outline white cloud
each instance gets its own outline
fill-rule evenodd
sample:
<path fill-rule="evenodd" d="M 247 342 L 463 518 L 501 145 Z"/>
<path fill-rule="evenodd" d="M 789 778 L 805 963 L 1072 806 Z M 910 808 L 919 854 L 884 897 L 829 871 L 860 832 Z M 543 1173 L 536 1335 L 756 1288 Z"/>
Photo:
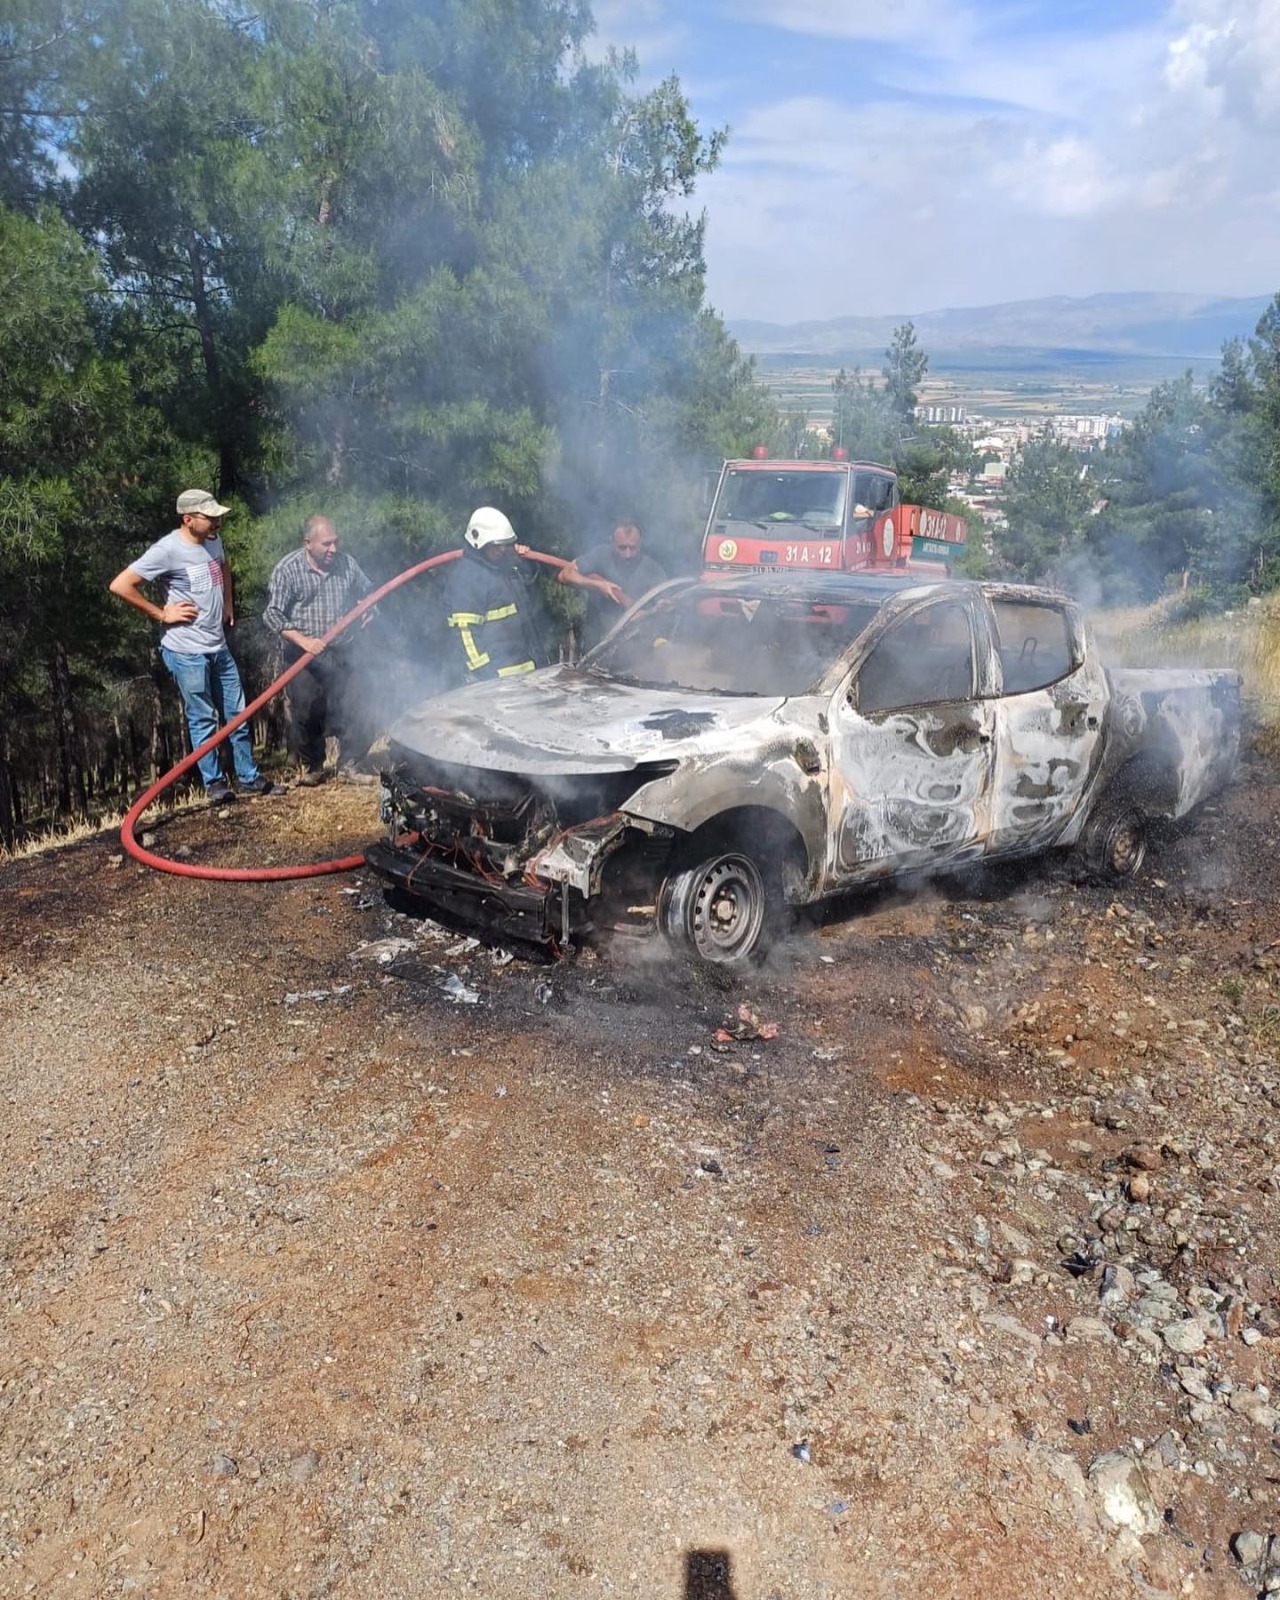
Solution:
<path fill-rule="evenodd" d="M 833 0 L 736 0 L 727 8 L 731 17 L 817 37 L 927 46 L 942 53 L 955 52 L 977 32 L 968 9 L 945 0 Z"/>
<path fill-rule="evenodd" d="M 1276 0 L 1260 0 L 1252 6 L 1242 7 L 1219 0 L 1192 0 L 1177 7 L 1177 17 L 1186 19 L 1183 31 L 1170 41 L 1164 79 L 1171 93 L 1187 99 L 1198 97 L 1220 117 L 1273 133 L 1280 131 L 1280 3 Z"/>
<path fill-rule="evenodd" d="M 1062 218 L 1088 218 L 1113 206 L 1124 197 L 1126 186 L 1123 179 L 1109 167 L 1101 152 L 1085 140 L 1073 135 L 1029 144 L 1012 159 L 993 163 L 988 180 L 1004 194 L 1006 200 L 1025 207 L 1029 213 Z"/>
<path fill-rule="evenodd" d="M 1046 0 L 725 0 L 678 9 L 674 0 L 598 0 L 596 50 L 615 40 L 638 49 L 643 86 L 677 68 L 698 120 L 733 125 L 722 168 L 699 186 L 694 206 L 707 209 L 710 297 L 730 314 L 786 318 L 860 311 L 921 311 L 944 305 L 1118 288 L 1162 288 L 1225 293 L 1266 293 L 1280 280 L 1280 0 L 1170 0 L 1163 14 L 1118 5 L 1113 22 L 1073 32 Z M 828 60 L 850 65 L 848 94 L 835 91 L 828 71 L 822 93 L 796 92 L 824 38 Z"/>
<path fill-rule="evenodd" d="M 638 60 L 642 86 L 665 77 L 671 70 L 671 63 L 680 56 L 688 41 L 688 31 L 685 25 L 674 18 L 667 0 L 597 0 L 592 9 L 597 29 L 586 47 L 590 59 L 602 60 L 610 47 L 633 49 Z"/>
<path fill-rule="evenodd" d="M 1226 0 L 1181 0 L 1160 21 L 1102 38 L 1038 40 L 988 33 L 980 50 L 959 47 L 973 23 L 963 11 L 928 41 L 927 59 L 895 50 L 892 83 L 882 81 L 880 98 L 844 104 L 812 95 L 780 98 L 737 118 L 723 168 L 698 193 L 708 212 L 711 297 L 731 313 L 788 319 L 863 311 L 921 311 L 942 305 L 1121 287 L 1244 294 L 1268 292 L 1280 275 L 1280 226 L 1275 205 L 1276 173 L 1280 168 L 1280 0 L 1256 0 L 1250 9 Z M 767 0 L 768 15 L 781 26 L 862 37 L 875 21 L 870 12 L 824 0 Z M 927 0 L 909 0 L 880 23 L 904 42 L 939 15 Z M 766 14 L 766 0 L 736 0 L 738 10 Z"/>

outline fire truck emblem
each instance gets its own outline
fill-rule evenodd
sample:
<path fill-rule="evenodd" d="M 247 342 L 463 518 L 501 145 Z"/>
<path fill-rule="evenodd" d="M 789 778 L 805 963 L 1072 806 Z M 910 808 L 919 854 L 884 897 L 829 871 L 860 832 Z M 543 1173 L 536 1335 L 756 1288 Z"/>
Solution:
<path fill-rule="evenodd" d="M 738 547 L 736 541 L 729 539 L 725 539 L 719 544 L 718 557 L 723 562 L 732 562 L 738 554 Z"/>
<path fill-rule="evenodd" d="M 893 520 L 891 516 L 885 521 L 882 531 L 882 538 L 883 552 L 885 557 L 891 556 L 893 552 L 895 532 Z"/>

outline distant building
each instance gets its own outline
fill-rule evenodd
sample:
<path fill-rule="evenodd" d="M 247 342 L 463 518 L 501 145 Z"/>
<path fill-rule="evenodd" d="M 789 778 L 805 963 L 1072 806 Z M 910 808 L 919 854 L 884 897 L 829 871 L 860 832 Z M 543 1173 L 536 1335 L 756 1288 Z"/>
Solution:
<path fill-rule="evenodd" d="M 945 404 L 920 404 L 915 407 L 913 413 L 915 420 L 923 423 L 937 425 L 962 425 L 968 420 L 965 406 L 955 403 Z"/>

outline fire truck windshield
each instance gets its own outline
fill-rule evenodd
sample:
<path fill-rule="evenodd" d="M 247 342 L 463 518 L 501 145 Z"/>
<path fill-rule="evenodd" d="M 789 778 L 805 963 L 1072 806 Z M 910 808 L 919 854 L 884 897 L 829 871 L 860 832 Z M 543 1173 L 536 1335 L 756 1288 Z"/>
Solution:
<path fill-rule="evenodd" d="M 712 522 L 743 521 L 771 528 L 788 523 L 801 523 L 815 529 L 839 528 L 843 525 L 848 477 L 846 472 L 811 470 L 747 470 L 731 469 L 726 471 L 712 515 Z"/>

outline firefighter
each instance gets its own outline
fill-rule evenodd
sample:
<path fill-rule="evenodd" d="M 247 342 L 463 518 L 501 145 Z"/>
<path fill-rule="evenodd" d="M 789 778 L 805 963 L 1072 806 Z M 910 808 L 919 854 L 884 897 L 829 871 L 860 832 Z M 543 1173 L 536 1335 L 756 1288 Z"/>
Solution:
<path fill-rule="evenodd" d="M 471 682 L 521 675 L 551 662 L 551 629 L 532 566 L 524 562 L 512 524 L 501 511 L 484 505 L 473 513 L 465 531 L 461 559 L 448 565 L 444 589 L 447 626 L 459 646 L 453 654 L 455 681 Z"/>

